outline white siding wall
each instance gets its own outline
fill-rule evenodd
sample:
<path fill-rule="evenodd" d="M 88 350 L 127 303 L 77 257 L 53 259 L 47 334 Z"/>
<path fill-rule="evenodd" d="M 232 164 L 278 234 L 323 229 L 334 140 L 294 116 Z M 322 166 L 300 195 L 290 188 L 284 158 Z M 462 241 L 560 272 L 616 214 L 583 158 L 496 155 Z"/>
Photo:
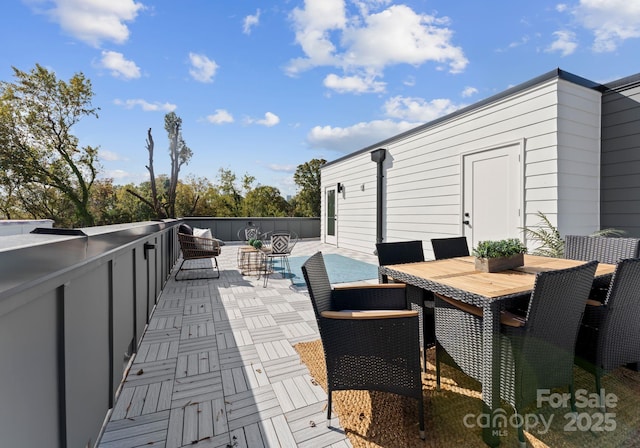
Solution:
<path fill-rule="evenodd" d="M 343 193 L 337 193 L 336 204 L 337 226 L 337 245 L 340 247 L 368 253 L 372 253 L 375 249 L 376 229 L 376 186 L 377 164 L 371 161 L 370 153 L 367 152 L 322 169 L 322 206 L 321 233 L 324 237 L 326 228 L 325 211 L 325 188 L 340 182 L 345 188 Z"/>
<path fill-rule="evenodd" d="M 578 232 L 583 228 L 597 228 L 598 221 L 600 93 L 560 79 L 552 79 L 417 132 L 387 144 L 387 157 L 385 161 L 385 209 L 383 236 L 385 241 L 423 239 L 428 258 L 431 254 L 430 238 L 462 235 L 461 154 L 525 141 L 524 225 L 537 225 L 537 211 L 544 212 L 563 234 Z M 347 184 L 346 197 L 338 200 L 338 245 L 370 253 L 375 242 L 375 164 L 366 152 L 322 169 L 323 186 L 340 182 Z M 365 191 L 350 196 L 350 191 L 365 182 Z"/>
<path fill-rule="evenodd" d="M 590 234 L 600 228 L 600 155 L 601 127 L 601 93 L 596 91 L 585 89 L 567 82 L 562 82 L 559 92 L 560 102 L 558 124 L 559 131 L 558 158 L 559 183 L 558 188 L 558 228 L 561 234 Z"/>

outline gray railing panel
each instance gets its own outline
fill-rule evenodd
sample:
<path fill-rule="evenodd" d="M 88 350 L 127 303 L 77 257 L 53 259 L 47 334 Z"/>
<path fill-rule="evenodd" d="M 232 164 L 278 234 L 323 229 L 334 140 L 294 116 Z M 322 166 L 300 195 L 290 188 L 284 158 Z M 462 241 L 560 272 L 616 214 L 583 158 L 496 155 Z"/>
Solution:
<path fill-rule="evenodd" d="M 72 280 L 65 287 L 64 304 L 66 398 L 68 442 L 69 447 L 85 447 L 89 441 L 93 444 L 100 429 L 105 410 L 109 408 L 110 373 L 109 364 L 109 263 L 98 265 L 94 270 Z"/>
<path fill-rule="evenodd" d="M 56 291 L 50 292 L 5 315 L 0 315 L 0 379 L 0 445 L 10 447 L 43 447 L 58 446 L 59 435 L 58 428 L 59 423 L 57 369 L 57 348 Z"/>

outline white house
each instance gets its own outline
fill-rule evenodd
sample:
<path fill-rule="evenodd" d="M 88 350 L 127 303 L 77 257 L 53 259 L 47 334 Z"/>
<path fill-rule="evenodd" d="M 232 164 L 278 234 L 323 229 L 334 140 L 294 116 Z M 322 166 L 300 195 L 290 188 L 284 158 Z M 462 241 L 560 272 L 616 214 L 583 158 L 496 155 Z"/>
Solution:
<path fill-rule="evenodd" d="M 429 257 L 431 238 L 466 235 L 472 248 L 481 240 L 514 237 L 524 239 L 521 227 L 537 225 L 540 220 L 536 213 L 542 212 L 556 225 L 562 234 L 588 234 L 602 227 L 602 191 L 601 172 L 604 132 L 614 142 L 614 128 L 626 120 L 635 120 L 634 131 L 627 129 L 626 157 L 636 160 L 636 173 L 640 173 L 639 113 L 640 77 L 632 77 L 605 86 L 557 69 L 458 111 L 328 163 L 321 168 L 322 204 L 321 234 L 324 242 L 371 254 L 377 241 L 423 240 Z M 619 96 L 625 100 L 625 108 L 611 106 L 610 124 L 603 128 L 603 104 L 615 105 Z M 640 194 L 640 182 L 636 179 L 628 182 L 623 195 L 627 200 L 635 201 L 631 188 Z M 607 178 L 616 179 L 616 172 L 629 164 L 628 160 L 617 167 L 613 161 Z M 640 232 L 640 207 L 636 204 L 637 215 L 632 230 Z M 615 203 L 617 193 L 609 191 L 608 200 Z"/>

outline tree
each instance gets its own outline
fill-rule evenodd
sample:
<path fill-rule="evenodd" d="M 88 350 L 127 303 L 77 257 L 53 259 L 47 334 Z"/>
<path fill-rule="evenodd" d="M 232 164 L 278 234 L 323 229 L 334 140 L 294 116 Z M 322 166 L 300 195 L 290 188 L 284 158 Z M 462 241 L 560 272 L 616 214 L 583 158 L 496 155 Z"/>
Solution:
<path fill-rule="evenodd" d="M 22 186 L 34 185 L 54 188 L 71 202 L 75 210 L 75 225 L 92 226 L 95 220 L 89 209 L 90 191 L 100 167 L 97 156 L 98 149 L 90 146 L 80 147 L 78 139 L 71 132 L 73 126 L 86 116 L 97 116 L 98 108 L 92 107 L 93 92 L 91 82 L 81 73 L 74 74 L 68 82 L 57 79 L 54 73 L 37 64 L 28 74 L 13 67 L 16 83 L 0 82 L 0 167 Z"/>
<path fill-rule="evenodd" d="M 150 127 L 147 132 L 146 146 L 149 156 L 149 163 L 146 167 L 150 175 L 150 197 L 146 197 L 131 189 L 127 191 L 149 206 L 155 212 L 156 218 L 160 219 L 168 217 L 176 218 L 176 194 L 179 178 L 179 174 L 181 167 L 189 161 L 192 156 L 192 151 L 186 144 L 182 137 L 181 129 L 182 121 L 173 111 L 165 115 L 165 130 L 167 131 L 169 140 L 169 152 L 171 163 L 171 172 L 165 190 L 166 194 L 163 195 L 158 192 L 158 184 L 155 173 L 154 166 L 154 152 L 155 146 Z"/>
<path fill-rule="evenodd" d="M 218 174 L 220 195 L 221 193 L 220 201 L 218 208 L 221 213 L 219 216 L 228 216 L 232 217 L 243 216 L 243 203 L 244 199 L 242 194 L 251 191 L 253 182 L 255 182 L 255 177 L 245 174 L 242 179 L 240 187 L 238 186 L 236 174 L 231 171 L 220 168 Z"/>
<path fill-rule="evenodd" d="M 282 197 L 279 189 L 271 186 L 259 186 L 248 192 L 244 200 L 245 216 L 262 217 L 281 217 L 288 216 L 289 212 L 289 205 L 286 200 Z"/>
<path fill-rule="evenodd" d="M 327 161 L 323 159 L 312 159 L 312 160 L 298 166 L 294 174 L 294 181 L 300 189 L 295 199 L 295 216 L 317 217 L 320 216 L 321 208 L 321 182 L 320 169 Z"/>
<path fill-rule="evenodd" d="M 182 123 L 182 119 L 177 116 L 173 111 L 165 115 L 165 130 L 167 131 L 169 139 L 169 151 L 171 163 L 171 169 L 167 203 L 167 210 L 170 217 L 175 218 L 176 216 L 175 210 L 176 194 L 180 170 L 183 165 L 188 163 L 192 156 L 192 152 L 183 139 L 181 129 Z"/>

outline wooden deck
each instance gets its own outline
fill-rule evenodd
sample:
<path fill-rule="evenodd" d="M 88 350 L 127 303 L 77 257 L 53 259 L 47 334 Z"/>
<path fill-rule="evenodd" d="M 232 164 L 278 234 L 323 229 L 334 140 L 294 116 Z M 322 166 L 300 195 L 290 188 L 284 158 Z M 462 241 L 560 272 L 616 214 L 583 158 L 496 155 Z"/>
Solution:
<path fill-rule="evenodd" d="M 122 447 L 251 447 L 326 447 L 343 448 L 351 446 L 334 415 L 332 429 L 326 427 L 326 393 L 312 379 L 293 348 L 294 344 L 319 338 L 307 290 L 294 288 L 289 280 L 273 274 L 266 289 L 256 276 L 242 276 L 237 267 L 237 245 L 225 245 L 218 260 L 221 272 L 220 279 L 176 281 L 172 277 L 161 294 L 150 322 L 123 384 L 98 446 L 103 448 Z M 377 265 L 377 259 L 372 255 L 341 250 L 312 241 L 299 241 L 291 256 L 311 255 L 319 249 L 326 253 L 339 253 Z"/>

